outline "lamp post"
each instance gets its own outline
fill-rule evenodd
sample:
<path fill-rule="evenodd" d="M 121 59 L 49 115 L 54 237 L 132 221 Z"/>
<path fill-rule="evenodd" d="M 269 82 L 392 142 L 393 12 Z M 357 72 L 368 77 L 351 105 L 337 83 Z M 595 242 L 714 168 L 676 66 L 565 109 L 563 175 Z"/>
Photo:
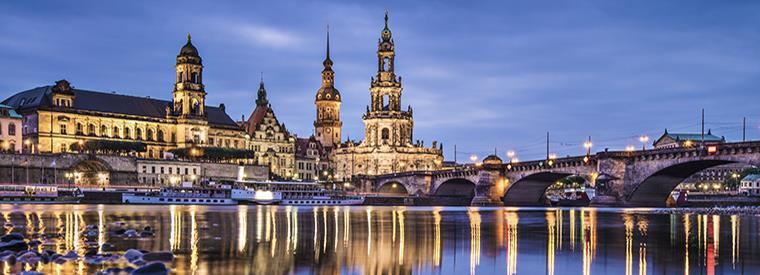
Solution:
<path fill-rule="evenodd" d="M 590 160 L 590 151 L 593 145 L 592 140 L 591 142 L 591 137 L 589 136 L 588 140 L 583 143 L 583 146 L 586 150 L 586 157 L 585 155 L 584 160 L 587 164 Z"/>
<path fill-rule="evenodd" d="M 642 144 L 642 150 L 646 150 L 646 144 L 649 140 L 649 137 L 646 135 L 641 135 L 639 138 L 639 140 Z"/>

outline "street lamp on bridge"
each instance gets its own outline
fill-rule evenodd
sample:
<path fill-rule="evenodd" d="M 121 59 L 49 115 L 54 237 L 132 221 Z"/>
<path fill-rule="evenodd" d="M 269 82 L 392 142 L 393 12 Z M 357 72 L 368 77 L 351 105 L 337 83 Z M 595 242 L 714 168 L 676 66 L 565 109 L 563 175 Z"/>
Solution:
<path fill-rule="evenodd" d="M 649 137 L 646 135 L 641 135 L 639 138 L 639 140 L 642 144 L 642 150 L 646 150 L 646 144 L 649 140 Z"/>

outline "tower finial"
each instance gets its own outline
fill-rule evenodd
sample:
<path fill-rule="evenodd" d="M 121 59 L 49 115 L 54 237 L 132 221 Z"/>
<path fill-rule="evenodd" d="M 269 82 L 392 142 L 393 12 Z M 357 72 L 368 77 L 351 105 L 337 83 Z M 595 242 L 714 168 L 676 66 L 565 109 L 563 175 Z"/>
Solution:
<path fill-rule="evenodd" d="M 384 18 L 385 22 L 385 28 L 388 28 L 388 12 L 389 14 L 387 7 L 385 10 L 385 14 Z"/>
<path fill-rule="evenodd" d="M 330 60 L 330 27 L 328 23 L 327 28 L 327 42 L 326 49 L 326 59 Z"/>
<path fill-rule="evenodd" d="M 192 33 L 188 32 L 187 37 L 188 42 L 192 41 L 191 40 L 191 34 Z"/>

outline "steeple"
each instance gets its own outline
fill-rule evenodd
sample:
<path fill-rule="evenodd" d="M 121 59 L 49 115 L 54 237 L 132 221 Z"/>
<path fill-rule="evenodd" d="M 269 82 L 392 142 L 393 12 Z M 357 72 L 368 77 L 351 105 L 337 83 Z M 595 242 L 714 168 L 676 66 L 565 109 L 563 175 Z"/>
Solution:
<path fill-rule="evenodd" d="M 256 102 L 257 106 L 265 106 L 269 104 L 266 93 L 263 80 L 263 74 L 262 72 L 262 77 L 261 79 Z"/>
<path fill-rule="evenodd" d="M 326 57 L 324 61 L 323 62 L 324 65 L 326 70 L 332 66 L 334 64 L 333 63 L 330 57 L 330 38 L 329 25 L 327 25 L 327 32 L 326 37 L 327 35 L 326 42 Z"/>
<path fill-rule="evenodd" d="M 388 19 L 389 19 L 388 15 L 388 11 L 386 8 L 384 18 L 385 23 L 384 28 L 381 33 L 381 37 L 383 41 L 391 41 L 391 32 L 388 26 Z"/>

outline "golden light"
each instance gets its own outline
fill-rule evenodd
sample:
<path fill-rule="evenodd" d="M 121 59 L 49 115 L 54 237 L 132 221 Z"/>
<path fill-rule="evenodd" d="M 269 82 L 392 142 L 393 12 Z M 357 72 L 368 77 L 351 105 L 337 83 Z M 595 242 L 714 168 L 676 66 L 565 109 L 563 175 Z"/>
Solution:
<path fill-rule="evenodd" d="M 474 162 L 478 160 L 478 156 L 474 154 L 472 154 L 472 156 L 471 154 L 469 158 L 470 160 L 470 161 Z"/>
<path fill-rule="evenodd" d="M 593 145 L 594 144 L 590 141 L 586 141 L 583 143 L 583 147 L 587 149 L 590 149 Z"/>
<path fill-rule="evenodd" d="M 193 180 L 193 181 L 197 179 L 197 176 L 195 175 L 191 175 L 191 180 Z"/>
<path fill-rule="evenodd" d="M 511 159 L 511 162 L 516 163 L 520 162 L 518 161 L 520 160 L 516 157 L 515 157 Z"/>
<path fill-rule="evenodd" d="M 507 169 L 512 169 L 512 165 L 510 164 L 508 164 L 507 167 Z"/>
<path fill-rule="evenodd" d="M 649 137 L 646 135 L 642 135 L 639 137 L 639 141 L 643 143 L 645 143 L 649 141 Z"/>
<path fill-rule="evenodd" d="M 392 189 L 393 187 L 394 189 L 398 187 L 396 183 L 393 183 L 392 185 Z"/>
<path fill-rule="evenodd" d="M 512 158 L 515 156 L 515 151 L 511 150 L 507 151 L 507 157 L 511 159 Z"/>
<path fill-rule="evenodd" d="M 551 154 L 549 154 L 549 159 L 552 160 L 556 159 L 557 157 L 557 155 L 553 153 Z"/>
<path fill-rule="evenodd" d="M 554 162 L 554 161 L 550 159 L 550 160 L 547 161 L 547 162 L 549 166 L 553 166 Z"/>
<path fill-rule="evenodd" d="M 346 182 L 342 185 L 347 188 L 351 186 L 350 183 Z"/>
<path fill-rule="evenodd" d="M 318 179 L 317 175 L 316 177 L 315 175 L 313 178 L 314 181 L 317 181 Z"/>
<path fill-rule="evenodd" d="M 6 141 L 4 141 L 2 145 L 4 148 L 4 149 L 8 149 L 9 147 L 9 143 Z"/>
<path fill-rule="evenodd" d="M 583 159 L 584 162 L 587 163 L 588 163 L 590 159 L 589 158 L 588 156 L 585 156 Z"/>
<path fill-rule="evenodd" d="M 83 145 L 84 142 L 81 140 L 80 140 L 77 142 L 80 146 Z"/>
<path fill-rule="evenodd" d="M 27 140 L 24 140 L 24 144 L 28 146 L 29 144 L 30 146 L 31 141 L 29 139 L 25 139 Z"/>
<path fill-rule="evenodd" d="M 482 164 L 481 162 L 478 162 L 474 164 L 479 167 L 483 165 Z"/>
<path fill-rule="evenodd" d="M 708 146 L 707 149 L 708 154 L 713 154 L 717 153 L 717 146 L 713 145 L 712 146 Z"/>
<path fill-rule="evenodd" d="M 627 152 L 631 152 L 635 150 L 633 145 L 627 145 L 625 149 Z"/>
<path fill-rule="evenodd" d="M 686 140 L 684 143 L 684 147 L 692 147 L 693 145 L 693 144 L 692 140 Z"/>

